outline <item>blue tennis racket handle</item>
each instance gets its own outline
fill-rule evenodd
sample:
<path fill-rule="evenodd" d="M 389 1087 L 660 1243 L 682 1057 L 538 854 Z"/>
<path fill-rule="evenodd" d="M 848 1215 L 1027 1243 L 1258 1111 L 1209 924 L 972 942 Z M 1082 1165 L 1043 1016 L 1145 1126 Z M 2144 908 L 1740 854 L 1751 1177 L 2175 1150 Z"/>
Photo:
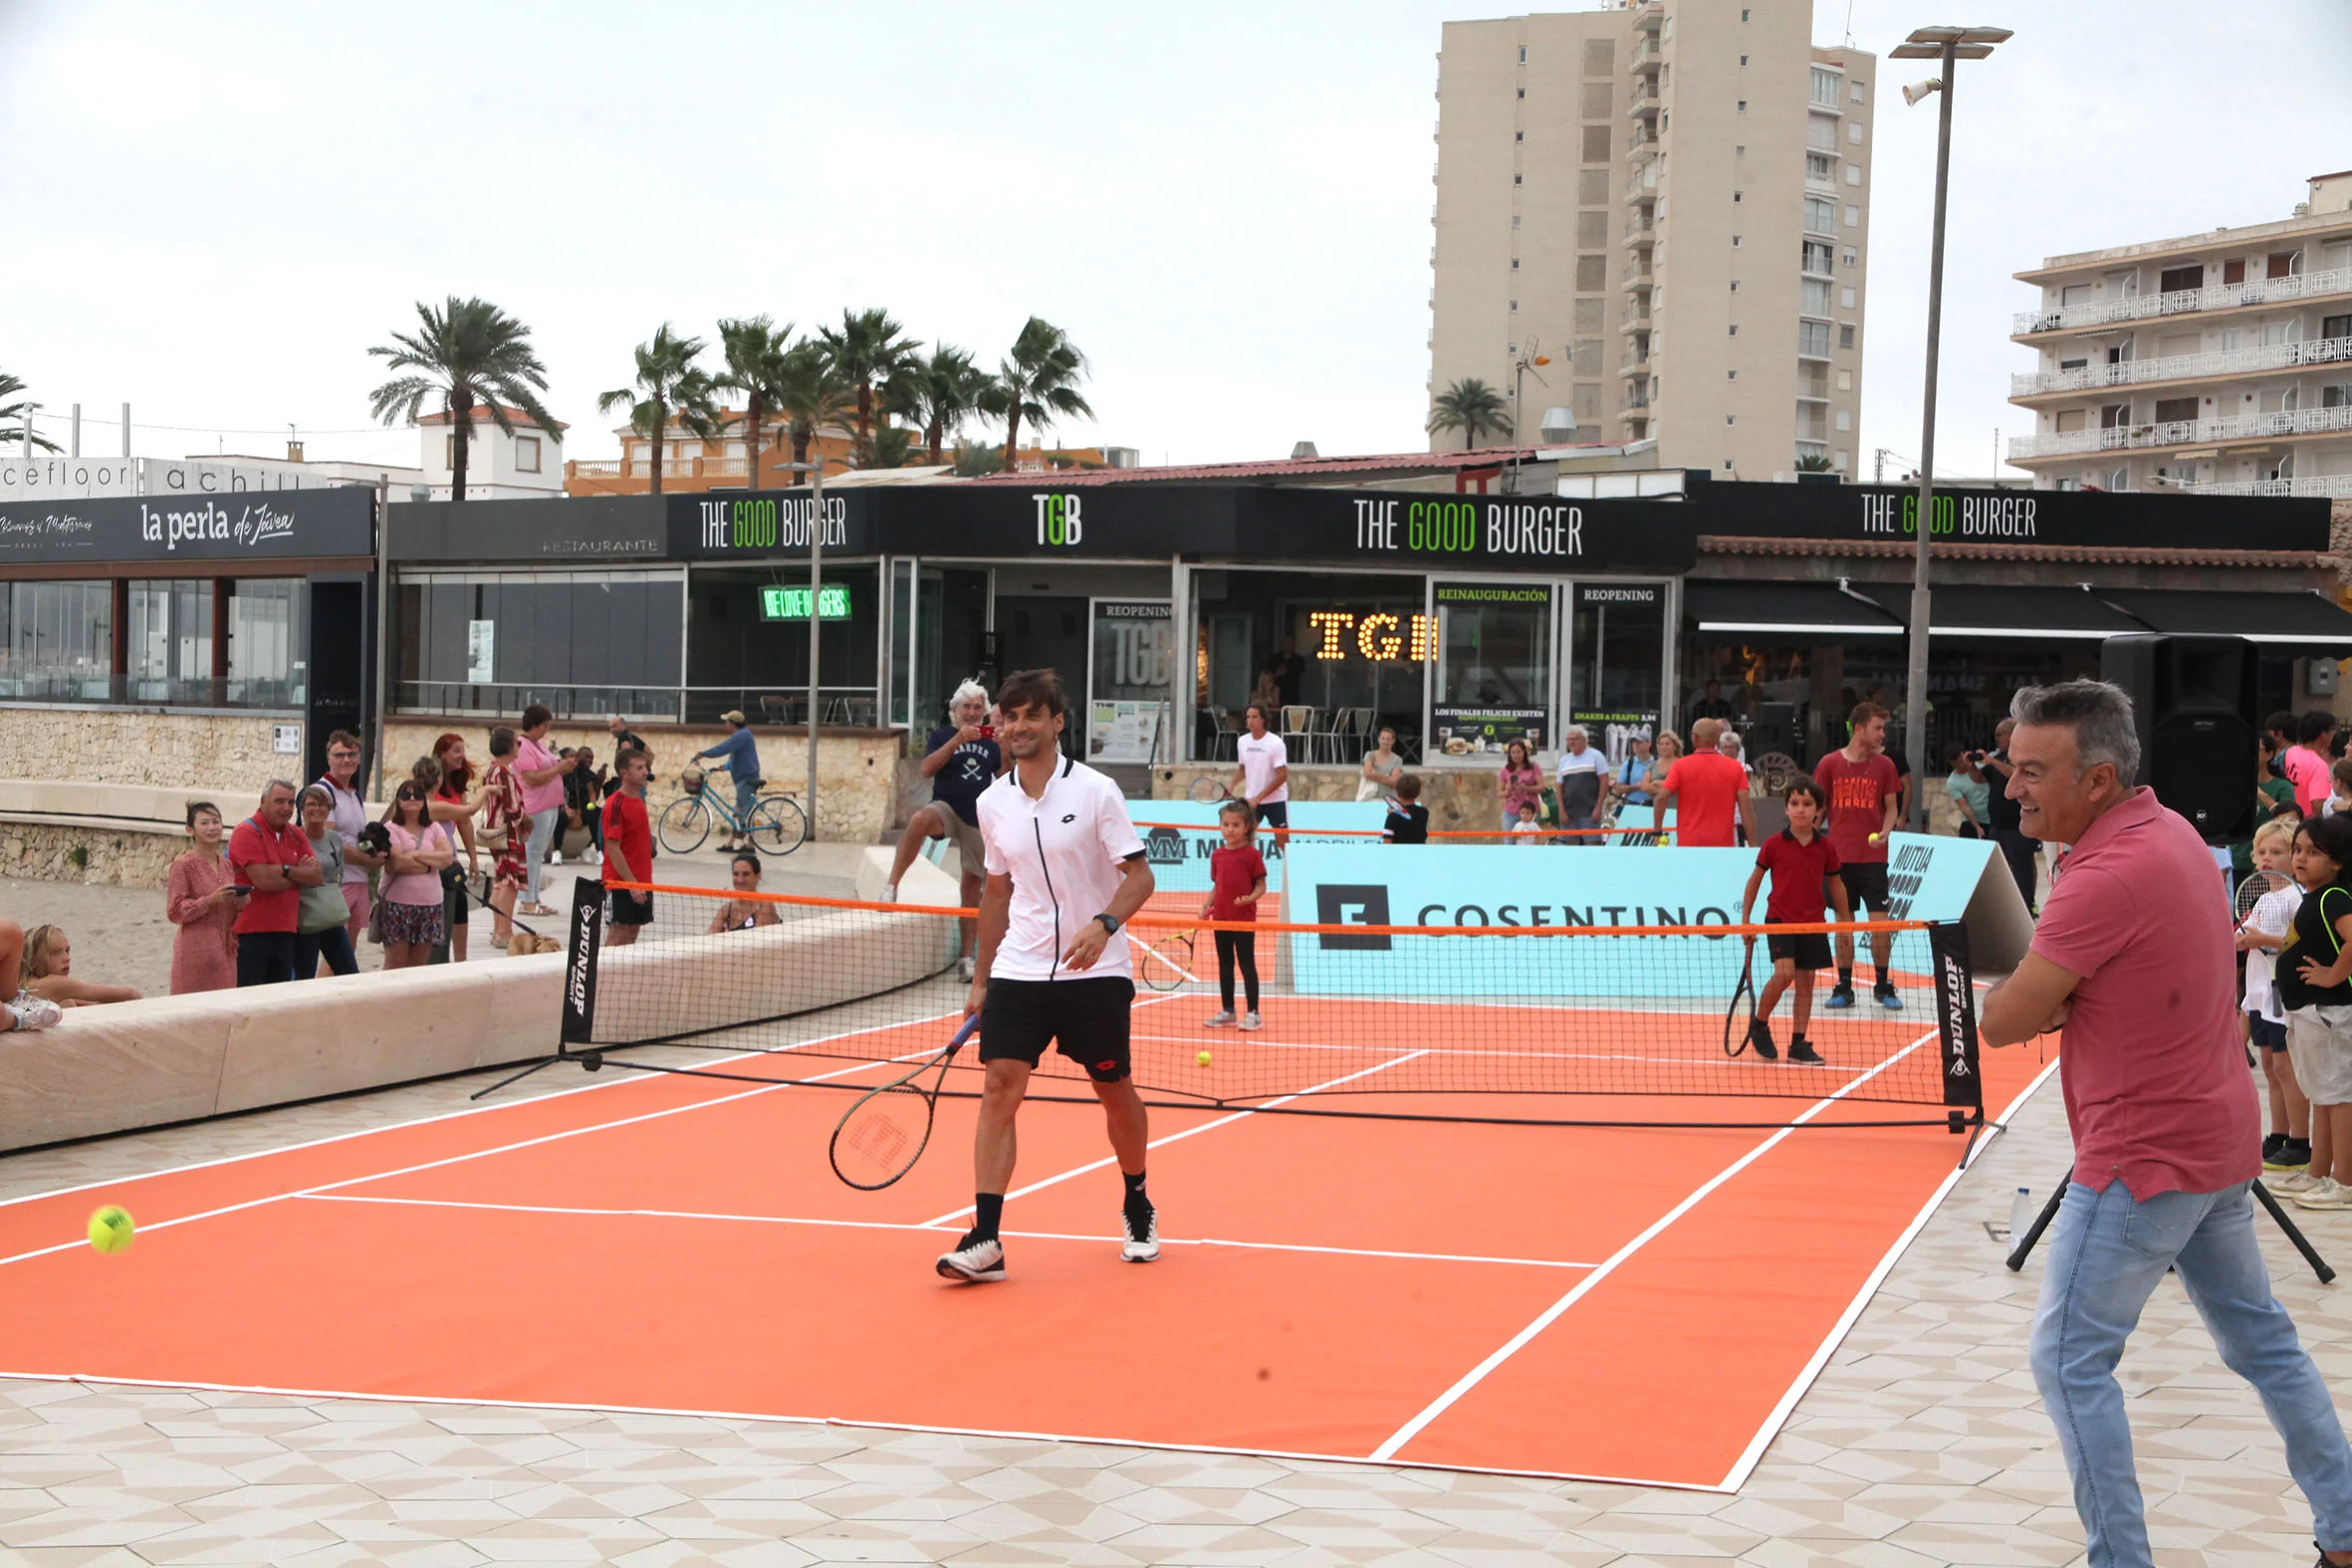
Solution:
<path fill-rule="evenodd" d="M 964 1019 L 955 1032 L 950 1041 L 951 1047 L 960 1047 L 978 1030 L 981 1022 L 981 1014 L 975 1013 Z"/>

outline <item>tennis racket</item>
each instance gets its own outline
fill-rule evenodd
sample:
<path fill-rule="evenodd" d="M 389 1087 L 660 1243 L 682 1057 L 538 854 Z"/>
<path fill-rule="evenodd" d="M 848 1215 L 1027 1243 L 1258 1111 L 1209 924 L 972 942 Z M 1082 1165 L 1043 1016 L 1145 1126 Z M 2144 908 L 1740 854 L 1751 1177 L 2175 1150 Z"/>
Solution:
<path fill-rule="evenodd" d="M 2238 881 L 2234 897 L 2234 919 L 2236 927 L 2241 930 L 2262 898 L 2288 885 L 2288 878 L 2279 873 L 2255 870 L 2249 872 Z"/>
<path fill-rule="evenodd" d="M 851 1105 L 832 1134 L 827 1155 L 837 1176 L 846 1186 L 863 1191 L 877 1191 L 892 1185 L 911 1170 L 930 1137 L 937 1099 L 955 1055 L 980 1026 L 979 1014 L 966 1017 L 943 1049 L 894 1081 L 868 1091 Z M 931 1074 L 927 1087 L 919 1081 Z"/>
<path fill-rule="evenodd" d="M 1226 783 L 1217 776 L 1200 776 L 1193 781 L 1188 789 L 1191 800 L 1205 803 L 1231 797 Z"/>
<path fill-rule="evenodd" d="M 1171 992 L 1199 978 L 1192 973 L 1197 933 L 1193 928 L 1163 932 L 1138 949 L 1137 967 L 1146 985 L 1154 991 Z"/>
<path fill-rule="evenodd" d="M 1728 1057 L 1737 1058 L 1748 1046 L 1756 1009 L 1756 1000 L 1752 975 L 1753 946 L 1744 944 L 1741 973 L 1725 1018 L 1724 1048 Z"/>

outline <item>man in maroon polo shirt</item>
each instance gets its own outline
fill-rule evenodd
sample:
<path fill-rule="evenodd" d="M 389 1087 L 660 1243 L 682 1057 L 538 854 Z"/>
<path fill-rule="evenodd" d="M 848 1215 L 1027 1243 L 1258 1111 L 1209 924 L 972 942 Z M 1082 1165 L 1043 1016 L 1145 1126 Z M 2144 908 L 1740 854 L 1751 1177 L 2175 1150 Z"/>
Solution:
<path fill-rule="evenodd" d="M 2135 785 L 2141 755 L 2128 696 L 2105 682 L 2075 681 L 2016 694 L 2007 795 L 2018 802 L 2025 835 L 2067 846 L 2026 958 L 1984 1002 L 1982 1035 L 1997 1047 L 2062 1028 L 2061 1079 L 2076 1160 L 2051 1235 L 2029 1353 L 2035 1378 L 2060 1440 L 2094 1568 L 2152 1564 L 2116 1364 L 2143 1305 L 2168 1268 L 2175 1269 L 2230 1367 L 2253 1384 L 2284 1443 L 2290 1471 L 2312 1505 L 2323 1563 L 2352 1564 L 2352 1456 L 2326 1386 L 2272 1292 L 2253 1230 L 2249 1184 L 2258 1174 L 2261 1124 L 2236 1022 L 2232 918 L 2211 852 L 2186 820 Z"/>
<path fill-rule="evenodd" d="M 301 888 L 321 885 L 323 871 L 303 830 L 292 825 L 297 794 L 292 783 L 274 780 L 266 787 L 257 812 L 234 829 L 227 853 L 234 885 L 251 892 L 236 918 L 238 987 L 295 980 L 295 939 Z"/>

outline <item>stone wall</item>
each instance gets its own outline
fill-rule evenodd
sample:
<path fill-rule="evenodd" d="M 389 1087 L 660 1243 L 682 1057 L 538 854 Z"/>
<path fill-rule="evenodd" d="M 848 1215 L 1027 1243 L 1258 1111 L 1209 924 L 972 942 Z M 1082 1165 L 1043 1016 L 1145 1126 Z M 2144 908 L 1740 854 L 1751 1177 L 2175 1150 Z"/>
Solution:
<path fill-rule="evenodd" d="M 1423 782 L 1420 802 L 1430 810 L 1432 831 L 1487 831 L 1499 828 L 1501 811 L 1495 770 L 1445 768 L 1409 770 Z M 1358 767 L 1292 766 L 1288 782 L 1292 800 L 1354 800 L 1361 776 Z M 1205 777 L 1224 783 L 1234 775 L 1233 763 L 1218 765 L 1192 764 L 1155 768 L 1152 772 L 1153 798 L 1187 798 L 1194 780 Z"/>
<path fill-rule="evenodd" d="M 157 824 L 153 829 L 0 821 L 0 877 L 156 889 L 165 887 L 169 863 L 190 845 L 180 826 Z"/>
<path fill-rule="evenodd" d="M 27 707 L 0 709 L 0 773 L 11 779 L 71 781 L 173 787 L 198 783 L 255 795 L 269 780 L 300 770 L 302 758 L 273 753 L 273 726 L 288 721 L 284 716 L 165 713 L 131 708 L 91 709 Z"/>
<path fill-rule="evenodd" d="M 818 838 L 871 843 L 885 830 L 892 816 L 894 780 L 902 743 L 896 731 L 820 728 Z M 637 723 L 630 726 L 649 744 L 653 761 L 649 807 L 656 815 L 680 793 L 678 778 L 697 752 L 717 745 L 727 734 L 726 726 Z M 469 759 L 479 768 L 488 764 L 488 727 L 478 719 L 445 722 L 398 718 L 387 727 L 386 786 L 416 759 L 428 755 L 438 736 L 453 732 L 465 737 Z M 767 786 L 805 799 L 807 732 L 757 726 L 753 727 Z M 587 744 L 593 750 L 597 766 L 610 767 L 614 749 L 610 733 L 600 724 L 571 724 L 560 721 L 551 727 L 546 743 L 553 751 Z"/>

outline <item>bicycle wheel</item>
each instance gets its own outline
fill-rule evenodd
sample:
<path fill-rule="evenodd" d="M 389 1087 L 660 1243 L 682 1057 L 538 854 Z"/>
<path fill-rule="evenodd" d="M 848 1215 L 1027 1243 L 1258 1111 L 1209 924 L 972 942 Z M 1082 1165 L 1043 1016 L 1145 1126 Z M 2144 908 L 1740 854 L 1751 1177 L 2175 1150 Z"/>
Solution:
<path fill-rule="evenodd" d="M 786 855 L 798 848 L 807 835 L 806 817 L 798 803 L 788 795 L 776 794 L 762 797 L 756 802 L 748 822 L 748 837 L 754 848 L 764 855 Z"/>
<path fill-rule="evenodd" d="M 690 795 L 675 800 L 662 812 L 657 829 L 662 850 L 672 854 L 687 854 L 699 848 L 708 837 L 712 826 L 713 813 L 702 798 Z"/>

